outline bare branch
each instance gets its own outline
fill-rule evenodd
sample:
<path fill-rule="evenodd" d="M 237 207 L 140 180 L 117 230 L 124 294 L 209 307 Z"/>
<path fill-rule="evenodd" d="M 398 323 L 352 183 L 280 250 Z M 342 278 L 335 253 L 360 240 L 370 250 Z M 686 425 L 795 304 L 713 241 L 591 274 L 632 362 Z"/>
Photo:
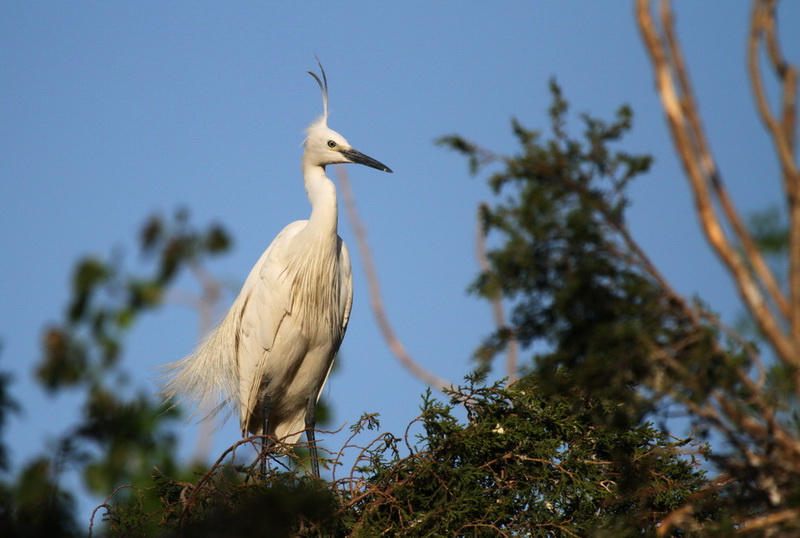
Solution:
<path fill-rule="evenodd" d="M 800 518 L 800 514 L 797 510 L 787 509 L 782 511 L 741 521 L 738 523 L 737 534 L 744 534 L 761 529 L 772 527 L 782 524 L 789 524 L 796 529 L 798 518 Z"/>
<path fill-rule="evenodd" d="M 366 231 L 358 215 L 355 200 L 346 170 L 343 166 L 336 166 L 337 177 L 341 190 L 347 216 L 357 241 L 359 251 L 368 285 L 371 308 L 385 341 L 393 354 L 403 366 L 415 377 L 427 385 L 441 391 L 451 387 L 451 383 L 430 372 L 414 360 L 396 334 L 385 312 L 378 278 L 368 241 Z"/>
<path fill-rule="evenodd" d="M 694 99 L 688 73 L 675 33 L 674 20 L 668 2 L 662 2 L 661 17 L 663 21 L 662 28 L 669 53 L 669 58 L 674 65 L 672 71 L 678 82 L 678 90 L 682 103 L 682 111 L 686 120 L 691 142 L 696 145 L 694 158 L 705 176 L 705 183 L 710 184 L 716 202 L 721 208 L 725 217 L 735 233 L 736 238 L 742 246 L 747 256 L 747 263 L 751 264 L 755 272 L 756 283 L 760 280 L 768 293 L 768 297 L 778 308 L 783 316 L 789 316 L 789 306 L 772 273 L 724 187 L 700 121 L 699 109 Z M 721 227 L 724 231 L 724 220 Z"/>
<path fill-rule="evenodd" d="M 88 536 L 91 538 L 93 535 L 93 528 L 96 514 L 101 508 L 105 509 L 107 514 L 109 512 L 110 504 L 111 499 L 115 497 L 117 493 L 124 489 L 133 489 L 138 491 L 141 489 L 131 485 L 120 485 L 110 494 L 108 495 L 103 503 L 94 508 L 90 517 L 89 525 L 89 529 Z"/>
<path fill-rule="evenodd" d="M 179 290 L 171 291 L 168 301 L 186 306 L 197 311 L 199 318 L 198 334 L 202 337 L 207 335 L 214 326 L 215 320 L 215 314 L 221 298 L 222 287 L 218 279 L 211 274 L 201 265 L 197 263 L 189 264 L 189 270 L 201 286 L 201 293 L 195 294 Z M 205 462 L 209 456 L 215 428 L 213 414 L 208 410 L 200 412 L 200 425 L 194 452 L 191 461 L 198 462 Z"/>
<path fill-rule="evenodd" d="M 669 0 L 660 0 L 659 23 L 655 21 L 651 8 L 652 0 L 637 0 L 638 25 L 654 67 L 656 83 L 675 146 L 695 197 L 696 207 L 705 235 L 731 273 L 741 296 L 764 336 L 784 365 L 800 367 L 800 182 L 794 153 L 797 97 L 797 72 L 783 59 L 777 39 L 775 13 L 776 0 L 754 0 L 750 33 L 748 39 L 748 67 L 758 110 L 773 140 L 781 167 L 790 214 L 789 277 L 788 294 L 780 288 L 760 249 L 743 223 L 723 183 L 707 141 L 677 38 Z M 678 360 L 678 356 L 652 342 L 653 356 L 678 377 L 691 394 L 708 394 L 697 401 L 678 392 L 672 396 L 687 408 L 692 415 L 716 429 L 739 455 L 726 462 L 734 478 L 744 476 L 765 494 L 776 510 L 739 522 L 739 531 L 745 532 L 769 527 L 773 530 L 796 518 L 796 510 L 778 510 L 783 498 L 796 482 L 794 475 L 800 462 L 800 443 L 792 425 L 784 422 L 786 411 L 766 384 L 766 370 L 755 349 L 718 321 L 679 302 L 695 324 L 701 321 L 713 323 L 733 337 L 753 361 L 736 366 L 737 391 L 715 389 L 710 392 L 695 381 L 690 370 Z M 761 72 L 762 57 L 778 79 L 783 93 L 779 113 L 772 113 Z M 681 526 L 691 518 L 691 502 L 664 520 L 664 527 Z M 800 397 L 800 375 L 793 373 L 795 393 Z M 715 344 L 713 352 L 722 355 L 719 344 Z"/>
<path fill-rule="evenodd" d="M 789 302 L 780 289 L 760 251 L 742 222 L 725 189 L 708 146 L 683 59 L 675 35 L 670 3 L 666 0 L 661 1 L 661 26 L 659 31 L 651 13 L 649 0 L 639 0 L 637 6 L 638 23 L 648 51 L 654 64 L 657 86 L 676 148 L 690 182 L 695 198 L 697 210 L 707 237 L 732 274 L 741 296 L 767 339 L 771 343 L 779 357 L 787 364 L 800 365 L 800 347 L 797 336 L 784 333 L 785 320 L 790 311 Z M 727 226 L 732 229 L 737 244 L 732 243 L 726 231 Z M 717 214 L 716 203 L 721 206 L 723 215 Z"/>
<path fill-rule="evenodd" d="M 791 311 L 788 315 L 792 331 L 796 338 L 800 335 L 800 175 L 795 154 L 795 132 L 796 128 L 798 72 L 796 67 L 787 63 L 782 54 L 778 42 L 776 28 L 776 0 L 754 0 L 748 43 L 748 69 L 758 111 L 773 140 L 781 165 L 788 205 L 790 223 L 789 246 L 789 282 Z M 760 68 L 760 49 L 761 45 L 765 47 L 772 69 L 779 80 L 783 94 L 781 106 L 782 112 L 780 121 L 773 113 L 768 103 L 762 74 Z"/>
<path fill-rule="evenodd" d="M 221 299 L 221 293 L 222 287 L 218 279 L 213 276 L 203 267 L 197 264 L 191 264 L 190 270 L 201 285 L 202 290 L 197 300 L 197 309 L 200 321 L 199 334 L 204 336 L 208 334 L 215 325 L 215 313 Z M 208 459 L 213 441 L 215 426 L 212 412 L 209 408 L 207 412 L 203 412 L 199 424 L 199 430 L 197 436 L 197 441 L 192 458 L 194 462 L 204 462 Z"/>
<path fill-rule="evenodd" d="M 487 273 L 491 272 L 486 253 L 486 235 L 482 226 L 479 213 L 476 223 L 475 241 L 476 243 L 476 256 L 480 269 Z M 518 342 L 512 330 L 507 343 L 506 368 L 506 375 L 510 384 L 516 380 L 518 355 Z M 491 299 L 492 309 L 495 324 L 498 329 L 508 329 L 506 324 L 502 297 L 497 291 Z"/>

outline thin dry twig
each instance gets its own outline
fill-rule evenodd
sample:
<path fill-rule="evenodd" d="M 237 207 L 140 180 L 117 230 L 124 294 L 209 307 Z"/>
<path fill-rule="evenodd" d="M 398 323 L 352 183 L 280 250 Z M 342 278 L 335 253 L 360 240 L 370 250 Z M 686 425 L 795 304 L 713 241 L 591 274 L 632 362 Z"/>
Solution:
<path fill-rule="evenodd" d="M 355 199 L 350 184 L 348 174 L 343 166 L 337 166 L 337 177 L 341 190 L 347 216 L 357 241 L 359 251 L 368 285 L 371 307 L 383 337 L 392 353 L 405 368 L 414 376 L 429 386 L 443 392 L 453 384 L 429 371 L 416 361 L 408 352 L 402 342 L 397 336 L 385 312 L 378 278 L 371 252 L 367 239 L 367 233 L 358 215 Z"/>
<path fill-rule="evenodd" d="M 203 267 L 197 264 L 192 264 L 189 269 L 201 285 L 202 290 L 197 299 L 197 310 L 199 314 L 199 334 L 206 336 L 214 326 L 215 320 L 215 313 L 222 297 L 222 287 L 220 281 L 212 275 Z M 209 408 L 200 421 L 195 449 L 191 461 L 204 462 L 208 459 L 213 441 L 215 425 Z"/>
<path fill-rule="evenodd" d="M 110 507 L 109 503 L 113 497 L 117 496 L 117 493 L 124 489 L 135 489 L 137 490 L 140 489 L 132 485 L 120 485 L 110 494 L 106 498 L 103 503 L 94 508 L 90 517 L 89 531 L 88 534 L 90 538 L 92 537 L 95 517 L 98 511 L 102 508 L 106 509 L 107 514 Z"/>
<path fill-rule="evenodd" d="M 208 334 L 215 324 L 215 315 L 222 297 L 222 286 L 219 280 L 198 263 L 190 263 L 189 270 L 201 287 L 201 291 L 196 294 L 181 290 L 171 291 L 167 300 L 175 304 L 183 305 L 198 312 L 199 319 L 198 334 L 202 337 Z M 215 426 L 211 408 L 200 412 L 199 430 L 197 436 L 197 440 L 191 462 L 204 462 L 208 459 L 213 441 Z"/>
<path fill-rule="evenodd" d="M 518 348 L 518 342 L 513 332 L 506 325 L 504 309 L 501 295 L 498 291 L 491 299 L 492 311 L 496 327 L 501 330 L 505 329 L 511 331 L 507 342 L 506 365 L 506 374 L 509 384 L 513 383 L 517 378 Z M 476 256 L 480 269 L 487 273 L 491 272 L 491 267 L 488 261 L 486 250 L 486 234 L 483 228 L 479 212 L 476 221 L 475 244 Z"/>
<path fill-rule="evenodd" d="M 752 518 L 739 522 L 739 526 L 736 530 L 737 534 L 743 534 L 759 530 L 784 524 L 789 524 L 795 531 L 798 527 L 798 521 L 800 518 L 800 512 L 792 509 L 787 509 L 782 511 L 768 514 L 763 516 Z"/>

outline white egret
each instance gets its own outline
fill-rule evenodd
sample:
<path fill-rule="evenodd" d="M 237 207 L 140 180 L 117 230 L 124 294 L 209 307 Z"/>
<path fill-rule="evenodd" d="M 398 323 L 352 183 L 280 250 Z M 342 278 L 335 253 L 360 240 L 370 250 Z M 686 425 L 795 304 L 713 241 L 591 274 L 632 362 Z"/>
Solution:
<path fill-rule="evenodd" d="M 254 266 L 234 303 L 219 325 L 191 355 L 165 366 L 166 376 L 163 393 L 169 399 L 182 396 L 195 406 L 207 401 L 217 405 L 219 411 L 226 403 L 238 408 L 242 434 L 268 435 L 286 444 L 295 444 L 305 429 L 309 443 L 312 471 L 318 477 L 319 471 L 314 431 L 316 406 L 347 328 L 352 302 L 352 282 L 350 258 L 347 247 L 337 232 L 338 218 L 337 194 L 334 184 L 326 175 L 326 164 L 357 163 L 388 172 L 393 172 L 381 163 L 357 151 L 339 134 L 328 127 L 328 88 L 326 75 L 320 64 L 322 79 L 309 70 L 323 93 L 323 115 L 309 126 L 302 156 L 302 169 L 306 191 L 312 207 L 309 219 L 291 223 L 280 232 Z"/>

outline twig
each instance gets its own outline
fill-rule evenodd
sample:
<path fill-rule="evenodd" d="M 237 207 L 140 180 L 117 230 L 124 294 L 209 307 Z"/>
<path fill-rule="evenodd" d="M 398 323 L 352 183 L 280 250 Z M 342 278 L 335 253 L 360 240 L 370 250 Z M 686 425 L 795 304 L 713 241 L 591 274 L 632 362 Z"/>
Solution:
<path fill-rule="evenodd" d="M 208 334 L 215 324 L 215 313 L 221 298 L 222 287 L 218 279 L 211 274 L 201 265 L 197 263 L 191 263 L 188 268 L 201 287 L 200 293 L 196 294 L 180 290 L 172 291 L 167 300 L 175 304 L 180 304 L 197 311 L 199 318 L 198 334 L 202 337 Z M 195 449 L 190 461 L 199 462 L 205 462 L 208 458 L 213 440 L 215 428 L 213 417 L 215 415 L 209 408 L 200 413 L 199 428 Z"/>
<path fill-rule="evenodd" d="M 727 242 L 723 241 L 736 257 L 738 263 L 746 269 L 749 263 L 766 290 L 768 299 L 776 305 L 782 315 L 786 316 L 789 312 L 789 306 L 773 274 L 731 200 L 724 186 L 712 153 L 708 145 L 700 119 L 699 109 L 694 97 L 686 66 L 675 33 L 675 24 L 668 1 L 662 1 L 661 8 L 663 39 L 666 43 L 672 72 L 678 85 L 678 93 L 681 99 L 681 108 L 684 118 L 683 126 L 689 134 L 688 139 L 694 146 L 694 161 L 703 177 L 702 185 L 706 188 L 711 187 L 714 199 L 719 206 L 747 256 L 747 262 L 740 261 L 738 255 Z M 720 220 L 720 229 L 724 230 L 724 221 Z M 754 278 L 754 285 L 758 285 L 758 280 Z M 749 271 L 744 272 L 749 275 Z"/>
<path fill-rule="evenodd" d="M 495 292 L 491 298 L 492 311 L 496 327 L 501 330 L 508 329 L 510 334 L 507 340 L 506 371 L 506 375 L 510 384 L 516 380 L 518 355 L 518 342 L 513 331 L 506 326 L 502 297 L 499 292 Z M 480 269 L 486 273 L 491 273 L 491 267 L 488 261 L 486 251 L 486 236 L 481 221 L 479 212 L 476 222 L 475 243 L 476 256 Z"/>
<path fill-rule="evenodd" d="M 742 534 L 786 523 L 790 524 L 792 528 L 796 530 L 798 526 L 797 522 L 800 515 L 797 510 L 787 509 L 782 511 L 748 519 L 740 522 L 736 532 Z"/>
<path fill-rule="evenodd" d="M 94 508 L 90 518 L 89 531 L 88 535 L 91 538 L 93 534 L 93 529 L 95 517 L 98 511 L 102 508 L 106 509 L 107 514 L 109 513 L 110 509 L 109 501 L 120 491 L 124 489 L 133 489 L 140 490 L 136 487 L 131 485 L 120 485 L 110 494 L 106 498 L 103 503 Z"/>
<path fill-rule="evenodd" d="M 197 264 L 190 264 L 190 270 L 201 285 L 202 289 L 197 301 L 197 308 L 200 324 L 198 333 L 204 336 L 208 334 L 214 326 L 215 319 L 214 315 L 221 298 L 221 291 L 222 287 L 218 279 L 213 276 L 203 267 Z M 199 421 L 199 430 L 197 436 L 197 443 L 191 461 L 204 462 L 208 459 L 213 441 L 215 428 L 213 414 L 209 412 L 204 414 L 203 418 Z"/>
<path fill-rule="evenodd" d="M 347 216 L 357 241 L 359 251 L 368 285 L 371 307 L 384 339 L 392 353 L 411 374 L 429 386 L 442 392 L 453 384 L 430 372 L 413 359 L 395 333 L 389 321 L 384 308 L 377 274 L 365 230 L 358 215 L 355 200 L 350 184 L 348 174 L 343 166 L 336 166 L 337 176 L 341 190 Z"/>

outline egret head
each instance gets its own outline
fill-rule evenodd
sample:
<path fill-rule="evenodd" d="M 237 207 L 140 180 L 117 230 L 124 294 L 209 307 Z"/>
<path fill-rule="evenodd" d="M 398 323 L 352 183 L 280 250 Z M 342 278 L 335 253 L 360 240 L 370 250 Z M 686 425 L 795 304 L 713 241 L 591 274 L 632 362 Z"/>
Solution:
<path fill-rule="evenodd" d="M 323 115 L 310 125 L 306 132 L 305 148 L 303 156 L 303 162 L 311 165 L 324 166 L 330 164 L 337 164 L 352 163 L 361 164 L 387 172 L 393 171 L 378 161 L 367 156 L 353 148 L 344 137 L 327 126 L 328 110 L 328 93 L 327 80 L 324 70 L 319 62 L 322 78 L 310 71 L 309 72 L 318 83 L 322 93 L 323 101 Z"/>

